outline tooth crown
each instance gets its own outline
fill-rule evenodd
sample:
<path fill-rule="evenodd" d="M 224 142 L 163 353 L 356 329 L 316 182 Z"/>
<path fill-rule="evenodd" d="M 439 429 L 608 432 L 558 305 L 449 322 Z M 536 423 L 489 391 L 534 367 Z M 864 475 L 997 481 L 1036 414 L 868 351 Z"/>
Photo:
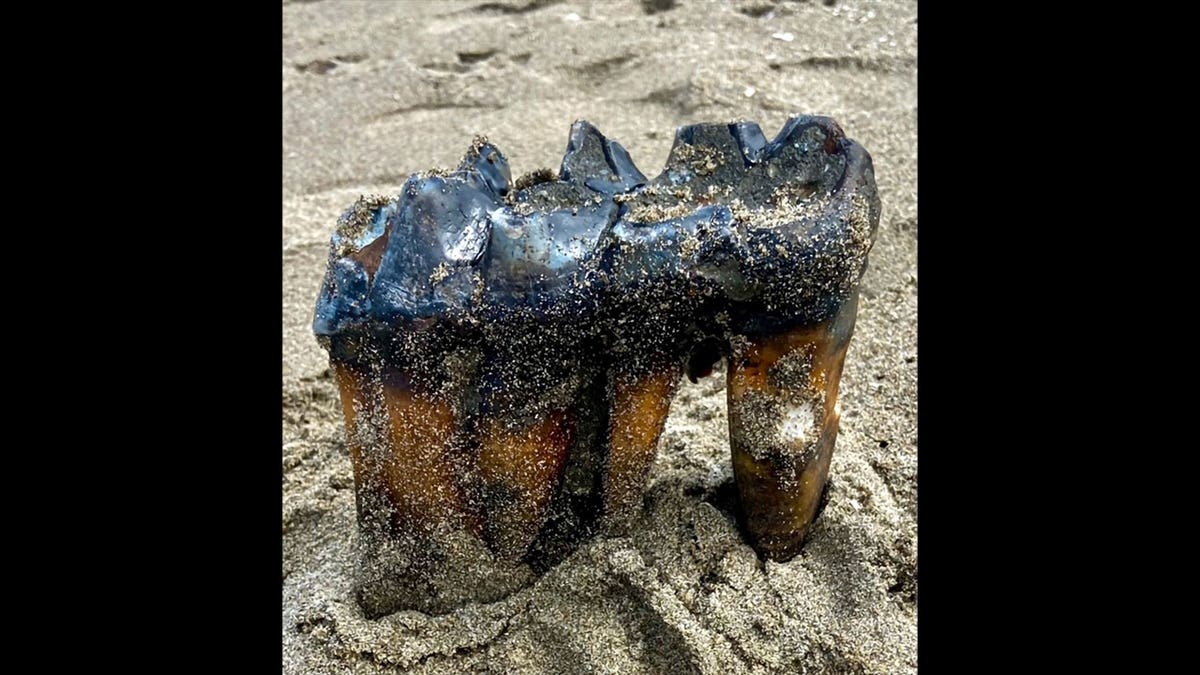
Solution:
<path fill-rule="evenodd" d="M 432 319 L 469 324 L 524 309 L 542 314 L 569 314 L 580 323 L 607 319 L 605 310 L 635 289 L 661 287 L 703 296 L 709 305 L 733 312 L 752 324 L 762 323 L 764 312 L 776 323 L 807 322 L 829 318 L 863 272 L 879 213 L 870 156 L 829 118 L 797 116 L 769 143 L 754 122 L 681 126 L 664 171 L 651 181 L 638 170 L 623 147 L 583 120 L 573 124 L 558 179 L 513 192 L 506 158 L 491 144 L 478 139 L 457 170 L 446 175 L 414 174 L 394 201 L 358 204 L 344 216 L 333 238 L 331 262 L 317 307 L 314 331 L 322 337 L 391 329 L 395 322 Z M 382 245 L 382 256 L 373 265 L 365 253 Z"/>
<path fill-rule="evenodd" d="M 341 388 L 359 499 L 360 530 L 373 562 L 363 568 L 360 600 L 370 613 L 407 605 L 433 611 L 507 591 L 528 580 L 513 570 L 524 564 L 544 567 L 598 528 L 614 532 L 630 526 L 640 509 L 640 492 L 677 382 L 686 362 L 690 376 L 722 356 L 730 361 L 730 441 L 750 538 L 762 554 L 782 560 L 794 555 L 815 514 L 838 422 L 833 402 L 854 318 L 856 291 L 881 212 L 870 156 L 828 117 L 794 116 L 771 142 L 753 122 L 679 127 L 664 170 L 653 179 L 641 174 L 623 147 L 583 120 L 573 124 L 558 176 L 534 175 L 513 183 L 505 155 L 482 138 L 476 140 L 456 170 L 413 175 L 396 199 L 361 199 L 339 219 L 314 320 L 314 332 L 329 352 Z M 478 574 L 477 594 L 440 574 L 457 554 Z M 487 545 L 469 555 L 445 542 L 463 535 Z M 776 361 L 804 377 L 782 378 L 771 369 Z M 409 579 L 421 592 L 399 593 L 395 579 Z M 384 548 L 401 554 L 387 565 L 379 562 Z M 428 560 L 412 554 L 415 549 L 441 551 Z"/>

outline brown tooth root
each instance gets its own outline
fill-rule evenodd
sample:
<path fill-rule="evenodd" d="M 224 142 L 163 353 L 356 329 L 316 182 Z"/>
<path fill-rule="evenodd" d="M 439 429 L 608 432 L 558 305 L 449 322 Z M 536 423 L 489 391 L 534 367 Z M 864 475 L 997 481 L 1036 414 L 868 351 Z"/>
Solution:
<path fill-rule="evenodd" d="M 666 421 L 674 391 L 680 375 L 676 370 L 668 369 L 664 371 L 646 374 L 619 373 L 614 377 L 608 452 L 603 475 L 603 503 L 605 526 L 610 533 L 627 532 L 640 513 L 645 482 L 656 451 L 658 441 Z"/>
<path fill-rule="evenodd" d="M 461 473 L 454 461 L 454 444 L 459 437 L 454 409 L 451 403 L 413 387 L 408 378 L 395 372 L 382 377 L 381 397 L 386 420 L 386 442 L 379 444 L 386 453 L 382 463 L 387 490 L 393 510 L 393 527 L 397 533 L 409 532 L 430 533 L 444 526 L 452 527 L 471 526 L 471 521 L 457 477 Z"/>
<path fill-rule="evenodd" d="M 509 428 L 504 420 L 493 418 L 482 421 L 480 425 L 479 474 L 483 484 L 486 518 L 485 530 L 487 539 L 494 553 L 502 558 L 513 560 L 522 558 L 548 516 L 547 509 L 557 490 L 563 474 L 574 435 L 574 423 L 566 411 L 556 411 L 524 427 Z"/>
<path fill-rule="evenodd" d="M 745 350 L 731 358 L 727 395 L 733 467 L 748 532 L 757 551 L 769 558 L 782 562 L 796 556 L 816 514 L 827 477 L 839 423 L 837 396 L 842 369 L 854 320 L 855 302 L 849 301 L 834 320 L 752 340 Z"/>
<path fill-rule="evenodd" d="M 377 378 L 361 369 L 336 361 L 330 362 L 338 387 L 346 425 L 347 444 L 353 468 L 358 522 L 364 537 L 376 540 L 389 538 L 392 528 L 391 515 L 394 510 L 392 496 L 385 470 L 387 453 L 380 451 L 379 425 L 381 401 Z"/>

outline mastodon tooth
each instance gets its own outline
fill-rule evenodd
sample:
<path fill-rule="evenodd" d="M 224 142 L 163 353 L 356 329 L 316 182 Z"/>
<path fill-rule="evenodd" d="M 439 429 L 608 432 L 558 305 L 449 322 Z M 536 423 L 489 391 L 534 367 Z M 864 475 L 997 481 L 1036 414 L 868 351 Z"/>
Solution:
<path fill-rule="evenodd" d="M 797 553 L 817 513 L 838 428 L 838 388 L 857 309 L 858 287 L 881 213 L 870 156 L 828 117 L 794 116 L 770 141 L 753 122 L 680 126 L 663 172 L 647 178 L 621 145 L 582 120 L 572 125 L 559 171 L 543 170 L 513 181 L 506 157 L 483 137 L 475 139 L 458 168 L 412 175 L 396 198 L 362 198 L 338 221 L 313 323 L 339 387 L 355 484 L 364 564 L 358 576 L 360 604 L 372 616 L 406 606 L 438 613 L 467 602 L 493 600 L 517 588 L 597 532 L 624 533 L 636 524 L 650 466 L 680 379 L 705 375 L 720 358 L 727 359 L 730 449 L 748 541 L 765 557 L 784 561 Z"/>

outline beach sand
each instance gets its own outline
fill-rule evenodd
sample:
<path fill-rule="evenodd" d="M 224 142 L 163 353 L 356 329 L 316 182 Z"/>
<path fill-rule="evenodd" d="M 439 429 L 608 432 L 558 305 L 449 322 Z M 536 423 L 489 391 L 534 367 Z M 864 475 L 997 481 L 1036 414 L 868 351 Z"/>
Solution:
<path fill-rule="evenodd" d="M 911 673 L 917 670 L 917 2 L 475 0 L 459 2 L 283 2 L 283 186 L 282 644 L 284 673 L 473 672 L 572 673 Z M 646 175 L 659 173 L 679 124 L 756 120 L 771 138 L 794 113 L 829 115 L 872 154 L 883 207 L 841 387 L 842 422 L 830 474 L 829 500 L 802 554 L 787 563 L 761 562 L 737 528 L 722 373 L 679 387 L 646 491 L 644 518 L 630 537 L 593 540 L 527 588 L 503 600 L 435 617 L 409 611 L 367 621 L 350 594 L 356 536 L 353 481 L 336 387 L 310 325 L 335 220 L 361 194 L 395 195 L 411 172 L 456 165 L 476 134 L 485 135 L 507 155 L 515 177 L 542 167 L 558 168 L 572 121 L 585 118 L 625 146 Z"/>

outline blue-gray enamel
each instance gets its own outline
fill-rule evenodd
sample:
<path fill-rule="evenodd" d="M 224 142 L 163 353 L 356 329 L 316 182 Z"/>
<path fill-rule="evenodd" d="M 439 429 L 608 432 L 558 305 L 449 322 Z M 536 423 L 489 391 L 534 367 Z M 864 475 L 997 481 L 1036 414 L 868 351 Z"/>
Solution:
<path fill-rule="evenodd" d="M 351 259 L 342 258 L 333 260 L 330 265 L 318 299 L 314 322 L 314 334 L 321 336 L 328 336 L 336 334 L 361 321 L 366 317 L 371 305 L 368 298 L 369 282 L 368 275 L 361 264 Z"/>
<path fill-rule="evenodd" d="M 675 303 L 674 315 L 695 309 L 702 300 L 715 312 L 725 312 L 748 330 L 831 317 L 861 276 L 878 221 L 879 209 L 870 156 L 828 117 L 796 116 L 769 142 L 755 122 L 680 126 L 663 172 L 650 180 L 636 168 L 626 150 L 584 120 L 572 125 L 558 177 L 528 181 L 525 188 L 514 191 L 508 161 L 495 145 L 477 140 L 455 172 L 413 176 L 391 203 L 352 207 L 333 236 L 330 265 L 317 303 L 314 332 L 327 337 L 369 325 L 381 328 L 403 321 L 437 319 L 464 324 L 505 320 L 518 310 L 529 316 L 573 317 L 579 325 L 637 311 L 640 302 Z"/>
<path fill-rule="evenodd" d="M 536 212 L 523 217 L 508 209 L 493 212 L 490 244 L 483 265 L 487 297 L 498 305 L 533 307 L 543 306 L 574 287 L 581 262 L 592 254 L 601 235 L 613 220 L 617 207 L 610 199 L 597 204 L 590 204 L 573 209 L 562 209 L 547 213 Z"/>
<path fill-rule="evenodd" d="M 494 196 L 470 185 L 466 181 L 436 177 L 409 180 L 402 193 L 401 206 L 389 222 L 389 241 L 374 278 L 370 296 L 375 318 L 386 321 L 399 317 L 414 318 L 434 315 L 445 311 L 464 310 L 470 303 L 472 288 L 469 276 L 456 273 L 473 266 L 484 253 L 490 233 L 489 211 L 498 208 Z"/>
<path fill-rule="evenodd" d="M 737 122 L 729 125 L 729 130 L 737 142 L 747 166 L 759 161 L 767 143 L 766 138 L 758 124 L 751 122 Z"/>
<path fill-rule="evenodd" d="M 489 143 L 483 143 L 466 156 L 460 166 L 459 170 L 472 185 L 480 189 L 489 191 L 498 197 L 503 197 L 508 191 L 511 181 L 511 172 L 506 157 L 494 146 Z"/>
<path fill-rule="evenodd" d="M 700 208 L 688 216 L 651 223 L 636 223 L 620 220 L 612 227 L 603 262 L 610 280 L 619 289 L 659 285 L 682 280 L 706 261 L 712 263 L 721 256 L 733 221 L 732 212 L 724 205 L 713 205 Z"/>
<path fill-rule="evenodd" d="M 647 182 L 646 177 L 637 169 L 627 151 L 620 144 L 605 138 L 592 124 L 579 120 L 572 127 L 568 142 L 568 147 L 560 168 L 560 177 L 563 181 L 580 184 L 596 192 L 608 195 L 629 191 Z"/>

